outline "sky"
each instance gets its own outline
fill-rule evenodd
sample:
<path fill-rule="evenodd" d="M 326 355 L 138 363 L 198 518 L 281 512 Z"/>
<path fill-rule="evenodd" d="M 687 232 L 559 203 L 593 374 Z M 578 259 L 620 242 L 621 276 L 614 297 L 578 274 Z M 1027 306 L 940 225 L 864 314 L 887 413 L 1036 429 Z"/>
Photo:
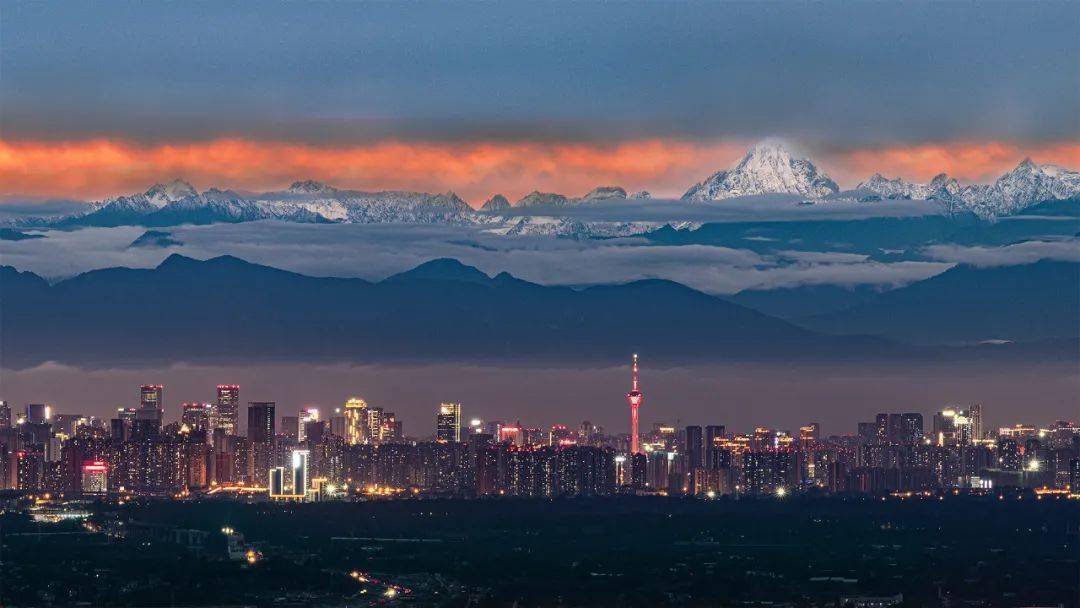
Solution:
<path fill-rule="evenodd" d="M 91 199 L 144 190 L 154 182 L 184 177 L 200 188 L 277 189 L 297 179 L 319 179 L 344 188 L 456 191 L 476 206 L 496 191 L 515 199 L 534 189 L 579 195 L 600 184 L 673 196 L 737 159 L 757 139 L 778 136 L 793 142 L 846 187 L 876 172 L 924 181 L 943 170 L 965 181 L 989 181 L 1029 156 L 1037 161 L 1080 167 L 1080 5 L 1073 2 L 1005 3 L 406 3 L 0 3 L 0 196 L 6 200 Z"/>

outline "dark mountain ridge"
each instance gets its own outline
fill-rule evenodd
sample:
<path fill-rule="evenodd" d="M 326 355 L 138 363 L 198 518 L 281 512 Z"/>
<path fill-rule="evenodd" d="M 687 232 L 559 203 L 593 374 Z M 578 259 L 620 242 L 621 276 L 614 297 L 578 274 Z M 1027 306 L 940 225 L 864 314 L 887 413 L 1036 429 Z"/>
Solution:
<path fill-rule="evenodd" d="M 503 273 L 493 277 L 453 260 L 436 260 L 377 283 L 356 279 L 311 277 L 251 263 L 229 256 L 200 261 L 174 254 L 153 269 L 112 268 L 88 272 L 51 285 L 36 275 L 0 267 L 0 365 L 17 369 L 50 360 L 97 367 L 121 363 L 150 365 L 174 361 L 280 360 L 381 362 L 386 361 L 482 361 L 617 362 L 639 349 L 656 362 L 859 357 L 869 352 L 900 355 L 904 349 L 877 339 L 825 336 L 670 281 L 651 280 L 582 289 L 536 285 Z"/>

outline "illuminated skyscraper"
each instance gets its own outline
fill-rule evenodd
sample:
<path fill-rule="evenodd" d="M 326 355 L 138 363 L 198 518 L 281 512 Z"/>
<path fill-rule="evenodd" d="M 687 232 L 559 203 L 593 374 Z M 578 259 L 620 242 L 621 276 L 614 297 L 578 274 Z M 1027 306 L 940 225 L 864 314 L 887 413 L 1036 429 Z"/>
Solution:
<path fill-rule="evenodd" d="M 140 388 L 140 410 L 156 410 L 160 413 L 158 419 L 162 417 L 164 408 L 163 395 L 163 385 L 142 385 Z"/>
<path fill-rule="evenodd" d="M 310 422 L 316 422 L 320 420 L 318 408 L 307 406 L 300 409 L 299 416 L 298 415 L 296 434 L 297 432 L 297 440 L 301 442 L 305 441 L 307 438 L 305 430 L 306 424 Z"/>
<path fill-rule="evenodd" d="M 217 388 L 217 396 L 214 419 L 211 423 L 213 429 L 224 429 L 227 435 L 237 435 L 239 431 L 239 385 L 219 384 Z"/>
<path fill-rule="evenodd" d="M 626 396 L 631 409 L 631 454 L 635 454 L 639 453 L 639 408 L 643 400 L 643 394 L 639 387 L 638 364 L 638 355 L 634 353 L 632 367 L 632 389 Z"/>
<path fill-rule="evenodd" d="M 356 397 L 351 397 L 346 401 L 344 406 L 345 428 L 345 437 L 347 442 L 351 445 L 355 445 L 368 442 L 368 437 L 367 427 L 368 421 L 367 410 L 368 406 L 363 399 Z"/>
<path fill-rule="evenodd" d="M 6 429 L 11 428 L 12 419 L 11 418 L 11 409 L 7 402 L 0 400 L 0 429 Z"/>
<path fill-rule="evenodd" d="M 210 403 L 199 403 L 186 403 L 182 404 L 182 415 L 181 422 L 193 431 L 200 430 L 206 430 L 209 425 L 210 417 L 213 407 Z"/>
<path fill-rule="evenodd" d="M 439 412 L 437 416 L 437 428 L 436 439 L 441 442 L 451 442 L 456 443 L 461 441 L 461 403 L 442 403 L 439 408 Z"/>
<path fill-rule="evenodd" d="M 275 402 L 250 402 L 248 408 L 248 425 L 247 432 L 251 453 L 249 474 L 251 481 L 257 485 L 267 484 L 268 476 L 275 437 Z"/>
<path fill-rule="evenodd" d="M 380 442 L 384 439 L 383 414 L 383 409 L 379 407 L 371 407 L 366 410 L 366 437 L 367 441 L 376 443 Z"/>
<path fill-rule="evenodd" d="M 309 450 L 293 450 L 291 454 L 292 486 L 292 494 L 296 496 L 302 496 L 306 495 L 308 484 L 308 468 Z"/>
<path fill-rule="evenodd" d="M 273 467 L 269 473 L 269 497 L 274 498 L 284 495 L 285 492 L 284 487 L 284 467 Z"/>
<path fill-rule="evenodd" d="M 108 464 L 104 461 L 96 460 L 84 462 L 81 467 L 81 488 L 82 492 L 90 494 L 106 494 L 108 486 Z"/>

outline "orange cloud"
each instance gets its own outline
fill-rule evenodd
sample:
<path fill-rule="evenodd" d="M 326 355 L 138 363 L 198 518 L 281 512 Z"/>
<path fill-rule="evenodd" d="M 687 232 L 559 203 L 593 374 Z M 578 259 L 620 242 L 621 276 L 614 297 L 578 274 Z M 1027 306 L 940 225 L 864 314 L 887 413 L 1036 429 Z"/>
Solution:
<path fill-rule="evenodd" d="M 963 182 L 988 182 L 1013 168 L 1027 156 L 1039 164 L 1055 164 L 1074 169 L 1080 167 L 1080 143 L 1071 142 L 1031 145 L 1025 145 L 997 142 L 956 142 L 856 150 L 839 154 L 833 161 L 834 177 L 852 185 L 879 171 L 889 178 L 899 176 L 914 181 L 927 182 L 939 173 L 945 172 Z"/>
<path fill-rule="evenodd" d="M 678 141 L 642 140 L 607 146 L 584 143 L 483 142 L 465 143 L 418 143 L 384 142 L 369 145 L 336 147 L 234 139 L 152 146 L 109 140 L 67 142 L 0 141 L 0 196 L 22 195 L 91 198 L 141 191 L 154 182 L 180 177 L 202 188 L 213 187 L 254 190 L 281 188 L 298 179 L 317 179 L 342 188 L 455 191 L 477 206 L 497 191 L 513 199 L 535 189 L 581 195 L 597 185 L 620 185 L 629 189 L 658 188 L 659 194 L 675 196 L 719 166 L 725 166 L 744 152 L 745 145 L 728 143 L 705 145 Z"/>
<path fill-rule="evenodd" d="M 99 139 L 73 142 L 0 141 L 0 196 L 22 195 L 90 199 L 141 191 L 155 182 L 181 177 L 201 188 L 216 187 L 255 191 L 282 188 L 297 179 L 316 179 L 343 188 L 371 190 L 402 189 L 438 192 L 453 190 L 476 206 L 498 191 L 513 200 L 534 189 L 579 195 L 598 185 L 620 185 L 630 190 L 647 189 L 659 196 L 679 196 L 690 186 L 718 169 L 727 167 L 745 152 L 748 141 L 707 143 L 660 139 L 645 139 L 606 145 L 592 143 L 490 142 L 449 143 L 388 141 L 356 146 L 328 146 L 242 139 L 228 139 L 160 145 L 142 145 L 121 140 Z M 1025 156 L 1074 168 L 1080 165 L 1080 144 L 1072 142 L 1029 146 L 997 142 L 968 142 L 861 149 L 830 153 L 817 159 L 821 166 L 847 187 L 876 172 L 924 181 L 943 170 L 963 181 L 985 181 L 1013 167 Z"/>

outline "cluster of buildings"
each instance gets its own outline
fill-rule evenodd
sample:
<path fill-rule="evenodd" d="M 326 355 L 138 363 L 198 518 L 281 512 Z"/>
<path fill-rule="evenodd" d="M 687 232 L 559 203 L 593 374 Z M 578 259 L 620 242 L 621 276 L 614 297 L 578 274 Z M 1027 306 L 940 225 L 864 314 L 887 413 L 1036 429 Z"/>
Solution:
<path fill-rule="evenodd" d="M 355 496 L 587 496 L 620 493 L 655 493 L 711 497 L 727 495 L 783 495 L 796 492 L 859 493 L 916 492 L 960 488 L 1020 487 L 1080 495 L 1080 428 L 1063 420 L 1042 428 L 1024 425 L 986 430 L 980 405 L 941 410 L 926 425 L 920 413 L 881 413 L 872 421 L 858 423 L 854 434 L 823 436 L 819 425 L 811 422 L 794 432 L 760 427 L 749 433 L 729 433 L 723 424 L 678 427 L 659 423 L 641 432 L 637 412 L 644 402 L 634 358 L 632 389 L 626 396 L 631 409 L 631 433 L 612 435 L 587 421 L 574 428 L 558 424 L 544 430 L 504 421 L 463 420 L 461 403 L 441 403 L 435 411 L 432 435 L 410 438 L 395 414 L 354 397 L 328 412 L 310 406 L 283 417 L 274 402 L 241 402 L 239 385 L 217 385 L 215 402 L 182 403 L 177 420 L 166 423 L 163 386 L 142 385 L 138 407 L 122 408 L 108 421 L 88 416 L 55 413 L 46 404 L 29 404 L 13 421 L 10 406 L 0 401 L 0 486 L 12 490 L 181 497 L 197 495 L 256 495 L 278 500 L 318 500 Z"/>

